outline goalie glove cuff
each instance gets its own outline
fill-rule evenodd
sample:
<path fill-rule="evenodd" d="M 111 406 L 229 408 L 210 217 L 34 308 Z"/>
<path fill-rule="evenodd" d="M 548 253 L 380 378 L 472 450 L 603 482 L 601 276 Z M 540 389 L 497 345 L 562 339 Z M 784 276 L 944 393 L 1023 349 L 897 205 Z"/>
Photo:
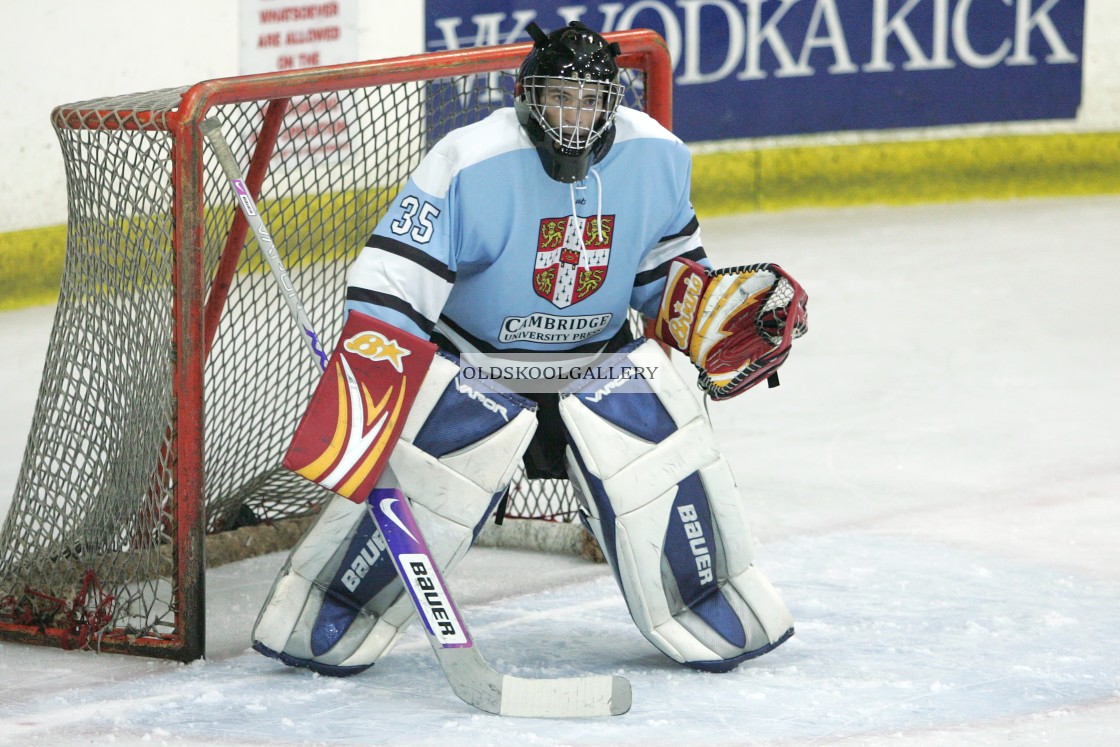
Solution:
<path fill-rule="evenodd" d="M 709 275 L 707 269 L 695 261 L 679 258 L 671 262 L 657 318 L 653 330 L 654 336 L 663 343 L 691 357 L 690 347 L 697 324 L 697 315 L 709 281 Z"/>

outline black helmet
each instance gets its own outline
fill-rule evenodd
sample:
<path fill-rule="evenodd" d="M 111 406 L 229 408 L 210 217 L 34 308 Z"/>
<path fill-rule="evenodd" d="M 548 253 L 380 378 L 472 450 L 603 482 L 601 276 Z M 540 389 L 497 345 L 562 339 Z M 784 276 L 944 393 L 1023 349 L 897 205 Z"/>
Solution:
<path fill-rule="evenodd" d="M 515 108 L 520 122 L 536 149 L 546 172 L 552 179 L 567 183 L 578 181 L 586 177 L 591 166 L 604 158 L 614 140 L 614 119 L 623 91 L 615 58 L 621 51 L 617 43 L 607 43 L 603 37 L 578 21 L 573 21 L 569 25 L 547 35 L 533 22 L 526 28 L 534 41 L 534 47 L 522 64 L 517 77 Z"/>

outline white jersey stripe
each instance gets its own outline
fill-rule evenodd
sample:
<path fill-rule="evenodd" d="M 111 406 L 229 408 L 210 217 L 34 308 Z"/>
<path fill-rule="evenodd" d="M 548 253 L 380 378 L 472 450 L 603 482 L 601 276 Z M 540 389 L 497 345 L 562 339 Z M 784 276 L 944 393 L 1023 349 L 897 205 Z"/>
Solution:
<path fill-rule="evenodd" d="M 366 247 L 349 269 L 347 280 L 349 286 L 378 290 L 405 299 L 421 315 L 432 322 L 436 321 L 451 291 L 452 283 L 418 264 L 395 254 Z"/>
<path fill-rule="evenodd" d="M 676 237 L 658 244 L 644 257 L 638 268 L 638 273 L 654 269 L 676 257 L 701 247 L 701 239 L 698 233 Z"/>

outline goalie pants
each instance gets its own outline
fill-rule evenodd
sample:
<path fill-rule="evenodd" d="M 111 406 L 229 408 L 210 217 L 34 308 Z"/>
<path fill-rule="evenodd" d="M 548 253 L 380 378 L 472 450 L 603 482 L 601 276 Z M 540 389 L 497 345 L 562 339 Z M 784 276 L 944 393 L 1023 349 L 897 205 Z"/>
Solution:
<path fill-rule="evenodd" d="M 568 478 L 565 451 L 568 441 L 565 429 L 559 411 L 559 395 L 555 393 L 530 393 L 524 395 L 536 404 L 537 428 L 523 457 L 523 468 L 525 477 L 531 480 Z M 624 325 L 596 352 L 601 355 L 616 353 L 635 340 L 634 327 L 629 323 Z M 432 332 L 431 339 L 443 350 L 455 356 L 462 354 L 451 340 L 437 329 Z"/>

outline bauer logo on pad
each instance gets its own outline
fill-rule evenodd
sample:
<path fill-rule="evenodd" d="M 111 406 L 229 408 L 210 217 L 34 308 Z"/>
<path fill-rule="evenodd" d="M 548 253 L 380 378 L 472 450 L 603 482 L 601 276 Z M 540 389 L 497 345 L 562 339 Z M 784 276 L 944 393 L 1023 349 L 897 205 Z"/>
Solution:
<path fill-rule="evenodd" d="M 306 478 L 356 502 L 363 502 L 383 470 L 434 355 L 436 346 L 395 327 L 355 311 L 351 311 L 336 347 L 284 458 L 282 465 Z"/>

